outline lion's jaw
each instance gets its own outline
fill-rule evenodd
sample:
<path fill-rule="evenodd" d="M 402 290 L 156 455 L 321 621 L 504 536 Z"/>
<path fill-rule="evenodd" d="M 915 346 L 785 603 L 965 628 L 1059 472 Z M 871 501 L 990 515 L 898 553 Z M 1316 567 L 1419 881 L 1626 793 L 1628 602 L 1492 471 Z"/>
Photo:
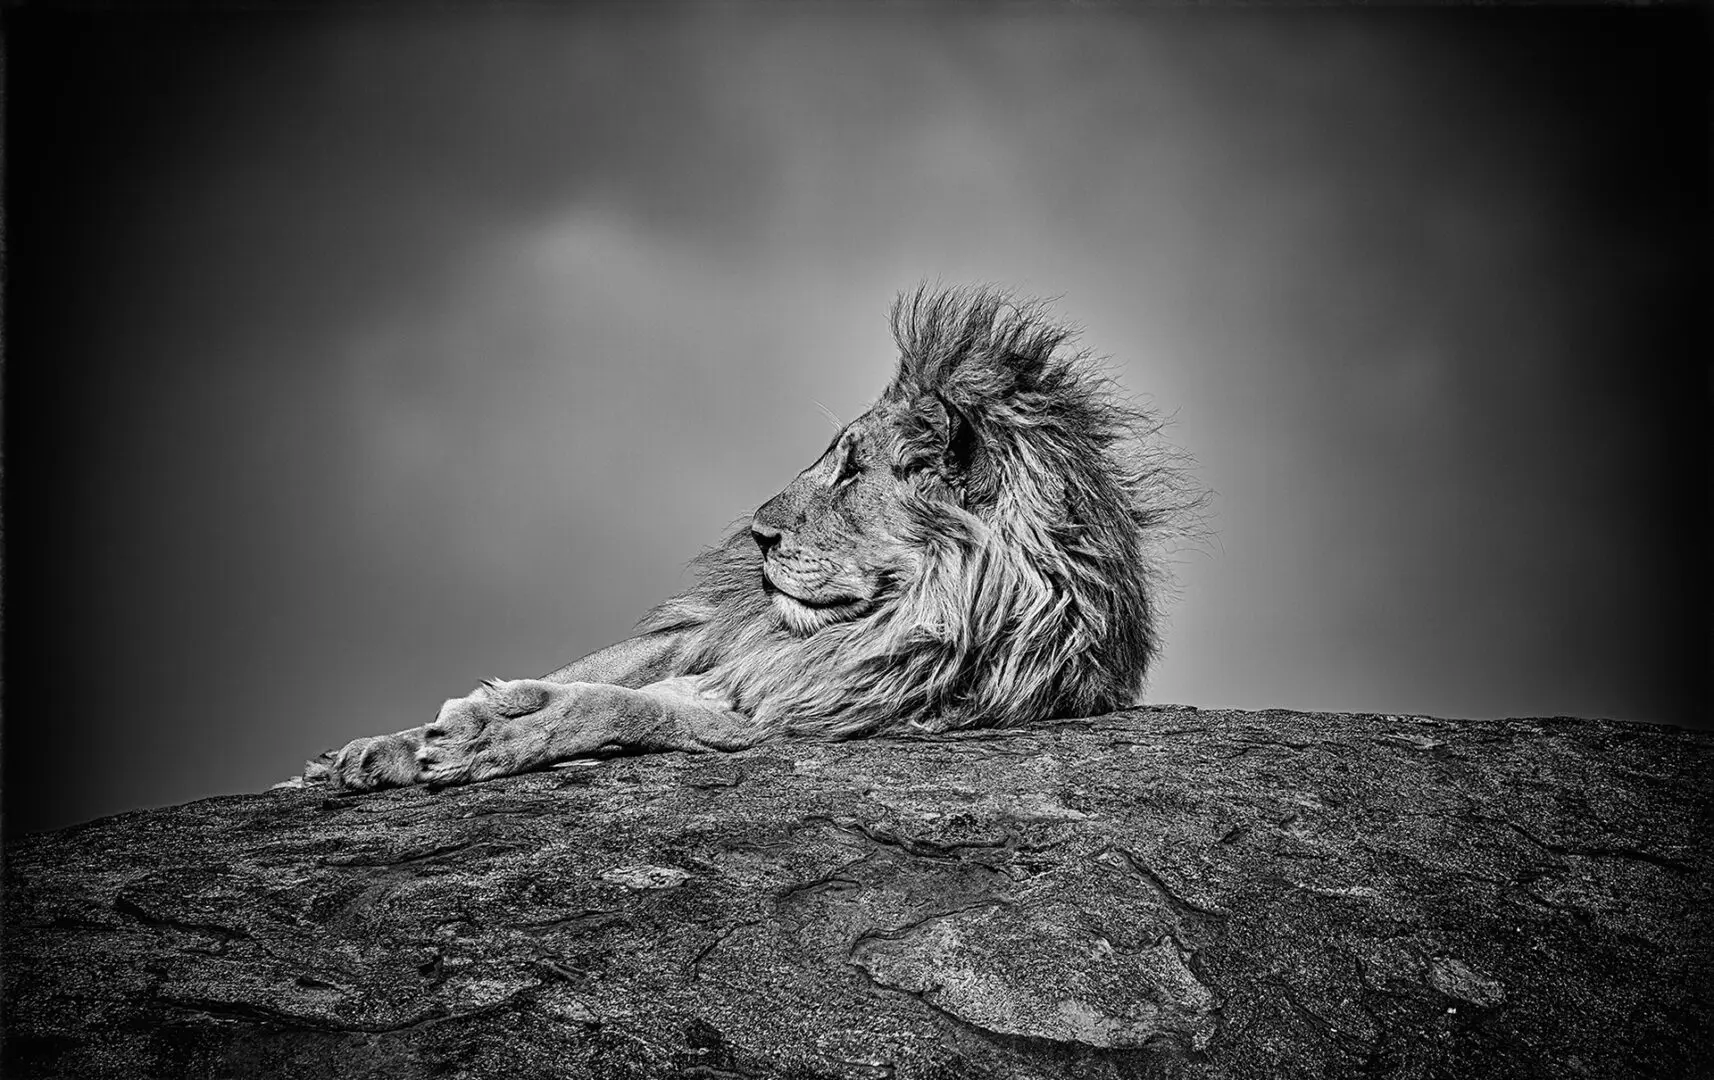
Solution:
<path fill-rule="evenodd" d="M 857 618 L 866 613 L 869 607 L 868 602 L 860 600 L 820 606 L 807 603 L 780 591 L 773 591 L 771 598 L 772 608 L 782 627 L 795 634 L 806 636 L 832 625 Z"/>
<path fill-rule="evenodd" d="M 773 611 L 784 628 L 798 635 L 809 635 L 828 626 L 862 617 L 873 609 L 875 591 L 856 567 L 841 567 L 842 573 L 806 575 L 789 561 L 771 556 L 763 559 L 760 586 L 769 597 Z"/>

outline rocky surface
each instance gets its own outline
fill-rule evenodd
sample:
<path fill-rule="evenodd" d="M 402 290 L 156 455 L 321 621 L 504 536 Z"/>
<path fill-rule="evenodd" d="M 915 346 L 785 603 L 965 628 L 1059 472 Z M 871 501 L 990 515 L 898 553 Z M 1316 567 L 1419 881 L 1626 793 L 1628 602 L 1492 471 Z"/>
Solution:
<path fill-rule="evenodd" d="M 22 838 L 8 845 L 5 908 L 5 1074 L 9 1077 L 1233 1077 L 1663 1077 L 1701 1075 L 1713 1055 L 1714 877 L 1707 849 L 1714 737 L 1681 730 L 1569 719 L 1490 722 L 1159 707 L 1028 730 L 913 740 L 774 745 L 735 755 L 614 758 L 463 788 L 333 798 L 314 790 L 223 797 Z"/>

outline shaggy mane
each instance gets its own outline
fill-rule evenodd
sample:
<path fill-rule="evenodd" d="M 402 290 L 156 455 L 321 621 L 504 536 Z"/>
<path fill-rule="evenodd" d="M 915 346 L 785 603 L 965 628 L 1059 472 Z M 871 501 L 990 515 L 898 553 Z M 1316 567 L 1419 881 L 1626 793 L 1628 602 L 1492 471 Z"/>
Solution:
<path fill-rule="evenodd" d="M 1157 615 L 1164 584 L 1162 559 L 1175 541 L 1195 532 L 1201 501 L 1180 453 L 1159 440 L 1160 419 L 1123 397 L 1087 352 L 1072 347 L 1076 331 L 1052 320 L 1043 305 L 991 289 L 933 289 L 923 286 L 896 299 L 890 317 L 900 356 L 896 374 L 879 401 L 907 417 L 897 432 L 906 453 L 923 452 L 952 425 L 967 442 L 967 465 L 953 494 L 927 476 L 907 485 L 902 496 L 916 573 L 892 583 L 873 612 L 799 637 L 781 629 L 760 586 L 760 556 L 745 524 L 697 561 L 698 584 L 649 613 L 642 631 L 690 631 L 678 670 L 705 676 L 767 731 L 844 737 L 888 731 L 1017 725 L 1050 718 L 1099 714 L 1135 704 L 1158 648 Z"/>

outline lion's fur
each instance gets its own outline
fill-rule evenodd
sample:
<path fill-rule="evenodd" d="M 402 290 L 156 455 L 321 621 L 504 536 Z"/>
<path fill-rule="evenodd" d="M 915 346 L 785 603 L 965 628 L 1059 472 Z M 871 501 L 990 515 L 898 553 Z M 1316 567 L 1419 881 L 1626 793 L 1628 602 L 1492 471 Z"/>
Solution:
<path fill-rule="evenodd" d="M 1075 332 L 1050 320 L 1043 306 L 988 289 L 942 290 L 923 287 L 894 301 L 891 324 L 901 354 L 896 374 L 880 400 L 915 418 L 916 403 L 933 401 L 968 426 L 973 443 L 969 469 L 955 498 L 931 476 L 901 488 L 914 573 L 890 583 L 883 601 L 865 615 L 800 636 L 781 627 L 760 584 L 760 556 L 745 526 L 697 561 L 698 584 L 649 613 L 640 629 L 685 634 L 677 668 L 707 678 L 766 731 L 845 737 L 891 730 L 1015 725 L 1055 717 L 1095 714 L 1134 704 L 1156 654 L 1163 542 L 1183 534 L 1199 502 L 1176 452 L 1158 440 L 1159 419 L 1123 399 L 1087 353 L 1071 348 Z M 905 453 L 928 450 L 933 425 L 909 420 L 896 432 Z"/>

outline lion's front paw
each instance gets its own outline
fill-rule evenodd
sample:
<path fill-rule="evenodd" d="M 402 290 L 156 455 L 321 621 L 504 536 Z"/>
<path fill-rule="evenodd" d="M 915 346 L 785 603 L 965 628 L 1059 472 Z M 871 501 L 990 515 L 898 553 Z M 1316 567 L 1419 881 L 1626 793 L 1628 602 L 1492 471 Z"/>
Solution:
<path fill-rule="evenodd" d="M 414 732 L 355 739 L 337 751 L 329 752 L 306 766 L 305 780 L 325 780 L 334 790 L 363 791 L 416 784 L 423 779 L 415 754 L 420 744 L 412 736 Z"/>
<path fill-rule="evenodd" d="M 530 680 L 490 681 L 466 697 L 445 702 L 436 721 L 424 728 L 424 740 L 415 757 L 423 781 L 439 784 L 463 783 L 522 772 L 541 765 L 528 720 L 520 720 L 547 704 L 553 685 Z"/>

